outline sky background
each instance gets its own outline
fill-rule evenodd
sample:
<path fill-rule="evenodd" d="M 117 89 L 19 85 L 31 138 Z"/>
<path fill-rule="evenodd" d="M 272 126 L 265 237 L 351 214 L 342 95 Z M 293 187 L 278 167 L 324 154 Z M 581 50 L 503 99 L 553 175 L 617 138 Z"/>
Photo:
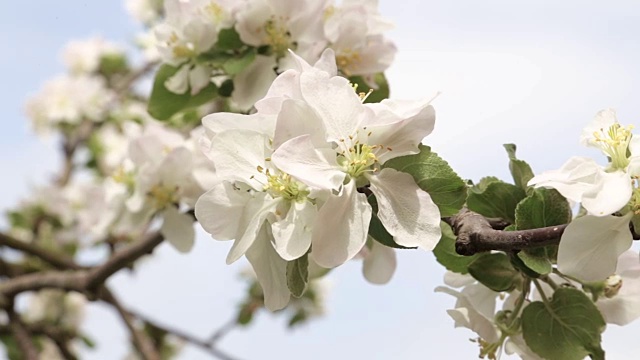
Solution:
<path fill-rule="evenodd" d="M 601 108 L 614 107 L 622 124 L 640 125 L 640 40 L 640 3 L 636 1 L 557 1 L 470 0 L 466 1 L 400 1 L 380 0 L 380 12 L 397 25 L 388 35 L 399 46 L 396 60 L 387 73 L 393 98 L 421 98 L 442 91 L 435 103 L 437 114 L 436 129 L 426 140 L 463 178 L 477 179 L 491 174 L 510 181 L 503 143 L 517 143 L 519 157 L 528 161 L 536 172 L 557 168 L 572 155 L 591 156 L 604 160 L 596 151 L 580 147 L 578 139 L 582 129 Z M 392 281 L 384 286 L 374 286 L 362 279 L 360 262 L 351 262 L 331 272 L 326 316 L 294 331 L 286 329 L 283 318 L 262 312 L 250 327 L 232 331 L 220 344 L 220 348 L 240 359 L 468 359 L 477 358 L 477 346 L 466 339 L 476 336 L 466 329 L 455 329 L 445 310 L 453 306 L 455 299 L 432 290 L 442 283 L 443 269 L 429 252 L 420 251 L 399 252 L 399 265 Z M 0 69 L 4 70 L 0 87 L 0 165 L 7 171 L 0 179 L 0 209 L 4 211 L 28 193 L 29 186 L 48 182 L 60 163 L 55 138 L 38 138 L 32 133 L 23 111 L 24 100 L 48 79 L 64 70 L 57 54 L 68 40 L 98 35 L 127 45 L 140 28 L 126 13 L 120 1 L 0 1 Z M 122 271 L 108 282 L 128 307 L 164 323 L 204 338 L 235 315 L 236 305 L 244 293 L 244 283 L 238 281 L 238 274 L 246 265 L 244 260 L 227 267 L 224 260 L 231 244 L 216 242 L 201 230 L 193 252 L 181 256 L 165 243 L 133 276 Z M 86 353 L 86 359 L 120 359 L 127 352 L 125 332 L 116 316 L 99 304 L 90 305 L 84 329 L 98 342 L 98 349 Z M 626 327 L 608 325 L 603 344 L 609 359 L 633 359 L 640 353 L 640 320 Z M 195 348 L 187 347 L 179 359 L 205 359 L 210 358 Z"/>

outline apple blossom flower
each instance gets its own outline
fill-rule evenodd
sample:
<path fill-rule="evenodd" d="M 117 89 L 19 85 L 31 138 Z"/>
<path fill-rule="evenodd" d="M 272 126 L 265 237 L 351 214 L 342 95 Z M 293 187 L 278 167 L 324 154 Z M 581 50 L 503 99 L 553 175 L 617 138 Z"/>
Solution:
<path fill-rule="evenodd" d="M 572 221 L 565 230 L 562 236 L 558 252 L 558 269 L 562 272 L 585 281 L 601 281 L 615 272 L 618 257 L 632 245 L 632 235 L 628 225 L 635 217 L 640 216 L 640 191 L 639 187 L 640 167 L 640 139 L 632 136 L 632 126 L 625 127 L 619 124 L 612 109 L 599 111 L 594 119 L 584 130 L 581 136 L 581 144 L 599 148 L 609 159 L 608 165 L 604 168 L 591 159 L 580 157 L 573 157 L 558 170 L 548 171 L 531 179 L 528 184 L 537 187 L 553 187 L 569 200 L 579 202 L 587 211 L 587 215 Z"/>
<path fill-rule="evenodd" d="M 152 24 L 160 19 L 162 15 L 163 11 L 163 6 L 164 0 L 125 0 L 125 7 L 127 11 L 133 18 L 142 23 L 146 25 Z"/>
<path fill-rule="evenodd" d="M 439 210 L 427 193 L 419 189 L 410 175 L 390 168 L 380 169 L 387 160 L 400 156 L 417 153 L 421 140 L 432 131 L 435 118 L 434 112 L 428 101 L 405 102 L 386 100 L 379 104 L 365 104 L 345 78 L 333 77 L 322 71 L 308 71 L 300 74 L 299 80 L 302 102 L 292 99 L 284 101 L 278 119 L 278 125 L 292 123 L 297 119 L 305 118 L 304 124 L 299 124 L 298 135 L 282 143 L 274 152 L 271 160 L 278 168 L 311 187 L 334 192 L 319 210 L 317 221 L 324 224 L 335 223 L 334 219 L 339 218 L 348 220 L 314 230 L 312 237 L 313 247 L 311 255 L 319 265 L 329 268 L 339 265 L 356 255 L 365 244 L 372 208 L 368 203 L 365 195 L 357 191 L 358 187 L 369 186 L 379 201 L 378 217 L 397 243 L 404 246 L 419 247 L 431 250 L 440 239 Z M 346 248 L 347 252 L 335 252 L 336 243 Z M 281 130 L 276 126 L 275 139 Z"/>
<path fill-rule="evenodd" d="M 69 42 L 62 51 L 62 58 L 64 63 L 72 74 L 87 74 L 99 71 L 101 62 L 106 58 L 112 57 L 117 57 L 124 58 L 124 50 L 116 44 L 105 40 L 99 37 L 94 37 L 84 40 L 78 40 Z"/>
<path fill-rule="evenodd" d="M 386 70 L 392 63 L 396 50 L 395 45 L 383 36 L 383 32 L 392 28 L 392 24 L 381 17 L 377 9 L 377 1 L 347 0 L 342 2 L 340 6 L 330 5 L 325 9 L 324 26 L 324 33 L 330 43 L 330 47 L 335 50 L 337 66 L 345 76 L 361 75 L 367 78 L 375 74 Z M 376 84 L 370 78 L 368 83 Z"/>
<path fill-rule="evenodd" d="M 165 18 L 163 22 L 155 26 L 154 31 L 156 36 L 158 49 L 163 62 L 180 68 L 177 72 L 165 82 L 166 88 L 175 93 L 184 94 L 190 89 L 192 95 L 197 94 L 211 82 L 212 68 L 205 64 L 198 63 L 195 59 L 198 55 L 211 49 L 217 41 L 219 30 L 233 26 L 234 20 L 234 12 L 239 3 L 229 0 L 219 0 L 215 1 L 201 0 L 186 1 L 180 0 L 166 0 L 164 4 L 165 8 Z"/>
<path fill-rule="evenodd" d="M 43 131 L 61 124 L 77 125 L 84 120 L 99 122 L 104 120 L 110 109 L 116 104 L 116 94 L 108 88 L 102 78 L 91 76 L 59 76 L 46 83 L 40 93 L 27 101 L 26 108 L 27 115 L 31 118 L 36 131 Z"/>

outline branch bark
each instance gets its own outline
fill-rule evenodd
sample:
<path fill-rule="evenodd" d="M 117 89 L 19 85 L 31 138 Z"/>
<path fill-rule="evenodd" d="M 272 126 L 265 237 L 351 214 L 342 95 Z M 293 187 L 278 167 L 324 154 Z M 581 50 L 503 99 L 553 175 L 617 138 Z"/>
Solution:
<path fill-rule="evenodd" d="M 37 349 L 33 343 L 30 335 L 22 321 L 12 308 L 7 311 L 9 319 L 9 327 L 11 331 L 22 354 L 26 360 L 38 360 L 38 353 Z"/>
<path fill-rule="evenodd" d="M 16 239 L 7 234 L 0 232 L 0 246 L 5 246 L 25 253 L 37 257 L 55 267 L 59 269 L 82 269 L 79 265 L 75 264 L 73 260 L 62 254 L 58 254 L 42 247 Z"/>
<path fill-rule="evenodd" d="M 506 251 L 505 252 L 550 245 L 557 245 L 567 225 L 560 225 L 528 230 L 514 231 L 495 230 L 490 221 L 481 215 L 465 208 L 463 208 L 458 214 L 446 220 L 452 227 L 457 237 L 455 246 L 457 254 L 469 256 L 479 252 L 494 250 Z"/>

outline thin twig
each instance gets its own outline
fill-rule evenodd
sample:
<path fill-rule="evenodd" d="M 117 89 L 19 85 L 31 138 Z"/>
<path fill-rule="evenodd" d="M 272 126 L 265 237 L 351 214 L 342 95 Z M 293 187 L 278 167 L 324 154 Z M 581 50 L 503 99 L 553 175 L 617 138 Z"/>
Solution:
<path fill-rule="evenodd" d="M 75 264 L 73 260 L 62 254 L 51 251 L 52 250 L 45 249 L 37 245 L 16 239 L 7 234 L 0 232 L 0 246 L 5 246 L 25 253 L 37 257 L 55 267 L 59 269 L 82 269 L 79 265 Z"/>
<path fill-rule="evenodd" d="M 155 320 L 152 320 L 143 315 L 136 313 L 135 316 L 148 324 L 165 332 L 173 335 L 189 343 L 202 349 L 218 359 L 225 360 L 237 360 L 217 348 L 216 347 L 217 342 L 232 329 L 236 325 L 235 321 L 227 323 L 213 333 L 211 337 L 204 341 L 193 336 L 181 330 L 158 324 Z"/>
<path fill-rule="evenodd" d="M 160 356 L 151 338 L 142 330 L 137 328 L 135 324 L 136 318 L 124 308 L 114 295 L 105 287 L 103 287 L 100 292 L 100 298 L 105 302 L 113 306 L 113 307 L 120 316 L 125 326 L 130 332 L 132 342 L 144 360 L 160 360 Z"/>
<path fill-rule="evenodd" d="M 19 348 L 22 353 L 24 359 L 29 360 L 38 360 L 38 351 L 33 342 L 29 333 L 19 317 L 12 309 L 8 309 L 7 311 L 9 318 L 9 326 L 17 344 Z"/>

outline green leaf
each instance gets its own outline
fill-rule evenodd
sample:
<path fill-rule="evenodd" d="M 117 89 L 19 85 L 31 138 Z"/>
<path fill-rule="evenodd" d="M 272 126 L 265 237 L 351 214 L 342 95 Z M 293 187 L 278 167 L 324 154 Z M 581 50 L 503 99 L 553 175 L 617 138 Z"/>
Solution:
<path fill-rule="evenodd" d="M 556 290 L 551 301 L 546 304 L 539 301 L 529 304 L 522 313 L 522 324 L 523 336 L 528 346 L 541 357 L 557 360 L 580 360 L 588 356 L 596 360 L 605 359 L 605 354 L 601 346 L 601 334 L 606 326 L 603 317 L 591 300 L 581 291 L 569 288 L 561 288 Z"/>
<path fill-rule="evenodd" d="M 221 29 L 218 34 L 218 39 L 216 43 L 215 47 L 220 50 L 230 51 L 237 50 L 245 46 L 236 30 L 232 27 L 233 28 Z"/>
<path fill-rule="evenodd" d="M 568 202 L 557 190 L 553 189 L 537 188 L 532 191 L 529 196 L 520 202 L 517 207 L 515 213 L 515 223 L 518 230 L 532 229 L 550 226 L 565 224 L 571 221 L 572 215 L 571 209 Z"/>
<path fill-rule="evenodd" d="M 372 194 L 367 199 L 369 203 L 372 207 L 372 217 L 369 226 L 368 234 L 376 241 L 384 245 L 392 248 L 403 249 L 415 249 L 415 247 L 405 247 L 396 243 L 393 238 L 384 227 L 380 220 L 377 216 L 378 206 L 376 196 Z"/>
<path fill-rule="evenodd" d="M 515 209 L 518 204 L 526 195 L 525 191 L 517 186 L 500 181 L 490 181 L 483 190 L 479 185 L 469 190 L 467 201 L 467 205 L 469 209 L 487 217 L 496 217 L 501 218 L 511 223 L 515 223 Z"/>
<path fill-rule="evenodd" d="M 215 84 L 211 83 L 197 94 L 192 96 L 189 89 L 185 94 L 176 94 L 165 88 L 165 82 L 179 70 L 179 67 L 174 67 L 164 63 L 160 68 L 156 74 L 148 106 L 148 112 L 155 118 L 159 120 L 166 120 L 175 114 L 183 110 L 199 106 L 208 102 L 217 96 L 218 90 Z"/>
<path fill-rule="evenodd" d="M 458 254 L 455 250 L 455 244 L 456 238 L 450 226 L 444 222 L 441 222 L 442 237 L 436 246 L 433 251 L 437 261 L 448 270 L 458 273 L 464 274 L 468 273 L 468 266 L 480 256 L 478 253 L 472 256 L 463 256 Z"/>
<path fill-rule="evenodd" d="M 539 274 L 543 275 L 551 273 L 552 269 L 552 263 L 547 253 L 547 249 L 543 247 L 539 248 L 527 249 L 526 250 L 520 251 L 517 255 L 528 268 Z"/>
<path fill-rule="evenodd" d="M 300 298 L 304 293 L 308 283 L 308 255 L 306 254 L 301 257 L 287 263 L 286 273 L 287 279 L 287 285 L 292 295 L 297 298 Z"/>
<path fill-rule="evenodd" d="M 516 288 L 522 280 L 522 278 L 518 271 L 513 267 L 507 255 L 503 253 L 483 253 L 468 266 L 468 272 L 478 281 L 489 288 L 497 292 L 506 291 L 510 291 Z"/>
<path fill-rule="evenodd" d="M 388 82 L 383 72 L 375 74 L 374 79 L 378 89 L 374 89 L 364 102 L 367 103 L 376 103 L 388 98 L 390 92 Z M 354 84 L 357 84 L 357 92 L 362 93 L 368 93 L 372 88 L 367 84 L 362 76 L 349 76 L 349 81 Z"/>
<path fill-rule="evenodd" d="M 429 194 L 434 202 L 439 208 L 441 217 L 451 216 L 456 214 L 462 207 L 465 201 L 467 192 L 467 185 L 451 168 L 446 161 L 441 158 L 427 146 L 419 145 L 420 153 L 413 155 L 409 155 L 391 159 L 384 164 L 384 168 L 392 168 L 412 175 L 418 186 Z"/>
<path fill-rule="evenodd" d="M 96 344 L 94 340 L 89 337 L 89 336 L 81 333 L 79 337 L 81 340 L 88 348 L 93 349 L 96 347 Z"/>
<path fill-rule="evenodd" d="M 241 56 L 237 57 L 233 57 L 229 59 L 222 64 L 222 68 L 227 74 L 231 76 L 239 74 L 241 72 L 254 61 L 256 57 L 256 53 L 254 49 L 250 49 L 249 51 L 244 52 Z"/>
<path fill-rule="evenodd" d="M 516 226 L 518 230 L 522 230 L 540 228 L 550 226 L 565 224 L 571 221 L 572 215 L 571 209 L 568 202 L 559 192 L 554 189 L 537 188 L 530 192 L 529 196 L 520 202 L 516 209 Z M 555 246 L 551 246 L 542 248 L 528 249 L 519 252 L 517 256 L 522 260 L 527 267 L 540 274 L 549 274 L 552 270 L 552 260 L 555 256 Z"/>
<path fill-rule="evenodd" d="M 516 154 L 516 144 L 503 144 L 508 154 L 510 160 L 509 164 L 509 168 L 513 178 L 516 185 L 526 191 L 528 187 L 527 184 L 530 179 L 534 177 L 534 174 L 529 164 L 522 160 L 517 159 Z"/>
<path fill-rule="evenodd" d="M 493 183 L 494 182 L 501 182 L 503 181 L 498 178 L 493 176 L 488 176 L 481 178 L 479 182 L 469 190 L 480 193 L 484 191 L 485 191 L 489 184 Z"/>

